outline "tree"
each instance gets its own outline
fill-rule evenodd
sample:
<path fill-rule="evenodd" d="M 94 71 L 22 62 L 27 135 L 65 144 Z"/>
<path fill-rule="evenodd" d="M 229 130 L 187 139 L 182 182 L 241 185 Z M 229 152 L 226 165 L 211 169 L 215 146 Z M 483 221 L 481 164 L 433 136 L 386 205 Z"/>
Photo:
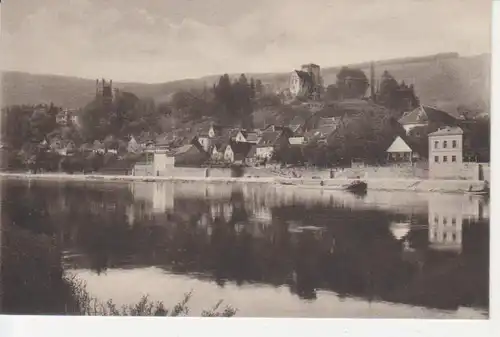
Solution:
<path fill-rule="evenodd" d="M 340 99 L 363 98 L 369 86 L 368 80 L 365 74 L 361 69 L 345 67 L 342 67 L 337 76 L 337 80 L 336 84 L 339 89 Z"/>
<path fill-rule="evenodd" d="M 417 107 L 419 103 L 419 101 L 414 91 L 413 85 L 407 86 L 403 81 L 399 84 L 388 71 L 384 71 L 380 84 L 380 90 L 377 96 L 377 102 L 382 105 L 391 110 L 398 112 L 399 114 L 405 111 L 411 110 Z"/>
<path fill-rule="evenodd" d="M 255 88 L 256 96 L 259 96 L 265 93 L 264 92 L 262 81 L 259 79 L 257 79 L 255 83 Z"/>
<path fill-rule="evenodd" d="M 255 99 L 256 95 L 256 89 L 255 82 L 253 78 L 251 78 L 250 85 L 251 99 Z"/>
<path fill-rule="evenodd" d="M 326 88 L 325 97 L 326 100 L 338 100 L 340 96 L 339 89 L 336 84 L 331 84 Z"/>

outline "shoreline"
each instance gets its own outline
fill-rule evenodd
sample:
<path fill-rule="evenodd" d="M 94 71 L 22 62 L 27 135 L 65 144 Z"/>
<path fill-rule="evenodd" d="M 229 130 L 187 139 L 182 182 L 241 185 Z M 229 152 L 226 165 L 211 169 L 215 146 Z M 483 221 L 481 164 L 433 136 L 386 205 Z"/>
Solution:
<path fill-rule="evenodd" d="M 83 181 L 130 182 L 136 181 L 141 182 L 176 182 L 233 183 L 274 184 L 286 187 L 291 187 L 324 190 L 341 190 L 342 186 L 357 179 L 340 178 L 324 179 L 310 179 L 294 178 L 272 177 L 240 177 L 236 178 L 220 177 L 183 177 L 161 176 L 106 175 L 92 174 L 75 174 L 53 173 L 32 174 L 28 173 L 16 173 L 0 172 L 0 177 L 29 180 Z M 484 181 L 474 180 L 440 180 L 418 179 L 405 179 L 371 178 L 363 179 L 368 185 L 368 190 L 385 191 L 398 191 L 419 192 L 444 193 L 467 194 L 469 187 L 480 188 L 484 185 Z"/>

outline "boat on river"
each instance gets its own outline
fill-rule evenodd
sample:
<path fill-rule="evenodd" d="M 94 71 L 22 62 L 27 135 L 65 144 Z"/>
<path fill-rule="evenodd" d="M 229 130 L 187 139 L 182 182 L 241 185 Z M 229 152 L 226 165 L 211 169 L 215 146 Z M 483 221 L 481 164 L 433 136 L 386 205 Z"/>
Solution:
<path fill-rule="evenodd" d="M 476 189 L 471 186 L 469 187 L 468 191 L 466 191 L 467 194 L 478 195 L 483 195 L 485 196 L 490 194 L 490 189 L 489 184 L 486 180 L 482 188 L 476 188 Z"/>
<path fill-rule="evenodd" d="M 343 186 L 342 185 L 343 190 L 355 193 L 365 193 L 367 190 L 367 183 L 363 181 L 359 180 L 356 180 L 352 182 Z"/>

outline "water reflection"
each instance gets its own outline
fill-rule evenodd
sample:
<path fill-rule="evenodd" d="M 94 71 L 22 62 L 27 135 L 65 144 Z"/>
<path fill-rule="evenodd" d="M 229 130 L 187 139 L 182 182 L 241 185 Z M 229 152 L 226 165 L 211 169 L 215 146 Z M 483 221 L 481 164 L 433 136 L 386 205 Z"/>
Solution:
<path fill-rule="evenodd" d="M 456 310 L 461 307 L 488 309 L 488 203 L 483 199 L 469 196 L 407 193 L 368 193 L 364 198 L 340 192 L 298 189 L 285 186 L 183 183 L 157 183 L 105 184 L 32 182 L 30 186 L 18 181 L 10 181 L 3 185 L 3 209 L 15 222 L 32 230 L 55 233 L 65 256 L 65 267 L 93 280 L 92 272 L 98 274 L 104 285 L 107 271 L 125 270 L 138 271 L 153 267 L 163 271 L 153 276 L 170 280 L 175 274 L 202 282 L 212 282 L 221 288 L 242 289 L 241 298 L 235 299 L 243 313 L 252 313 L 252 297 L 244 299 L 244 285 L 251 285 L 256 289 L 276 288 L 276 300 L 283 297 L 283 287 L 302 301 L 297 312 L 302 316 L 312 315 L 307 304 L 322 297 L 354 298 L 364 302 L 388 302 L 439 309 Z M 326 316 L 340 317 L 343 309 L 340 301 Z M 381 311 L 375 317 L 398 317 L 396 310 Z M 268 314 L 266 304 L 258 304 L 263 316 Z M 282 313 L 273 311 L 273 315 L 286 316 L 288 311 L 284 306 Z M 128 296 L 125 288 L 122 294 L 112 294 L 124 299 Z M 104 292 L 96 280 L 96 293 Z"/>

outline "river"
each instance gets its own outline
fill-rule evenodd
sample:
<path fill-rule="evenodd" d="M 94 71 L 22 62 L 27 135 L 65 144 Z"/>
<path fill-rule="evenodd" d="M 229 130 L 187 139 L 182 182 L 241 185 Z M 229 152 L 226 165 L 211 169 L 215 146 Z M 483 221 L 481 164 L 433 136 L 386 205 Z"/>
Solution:
<path fill-rule="evenodd" d="M 2 195 L 2 210 L 12 222 L 31 231 L 44 231 L 54 235 L 62 252 L 62 261 L 65 271 L 85 281 L 89 292 L 100 300 L 112 299 L 118 305 L 136 302 L 144 295 L 171 306 L 182 299 L 184 293 L 192 291 L 190 308 L 193 315 L 221 300 L 237 309 L 237 316 L 261 317 L 398 318 L 449 318 L 488 319 L 489 293 L 489 201 L 481 197 L 467 195 L 405 192 L 370 192 L 362 196 L 336 191 L 309 190 L 292 186 L 187 183 L 79 182 L 24 181 L 3 179 L 1 183 Z"/>

